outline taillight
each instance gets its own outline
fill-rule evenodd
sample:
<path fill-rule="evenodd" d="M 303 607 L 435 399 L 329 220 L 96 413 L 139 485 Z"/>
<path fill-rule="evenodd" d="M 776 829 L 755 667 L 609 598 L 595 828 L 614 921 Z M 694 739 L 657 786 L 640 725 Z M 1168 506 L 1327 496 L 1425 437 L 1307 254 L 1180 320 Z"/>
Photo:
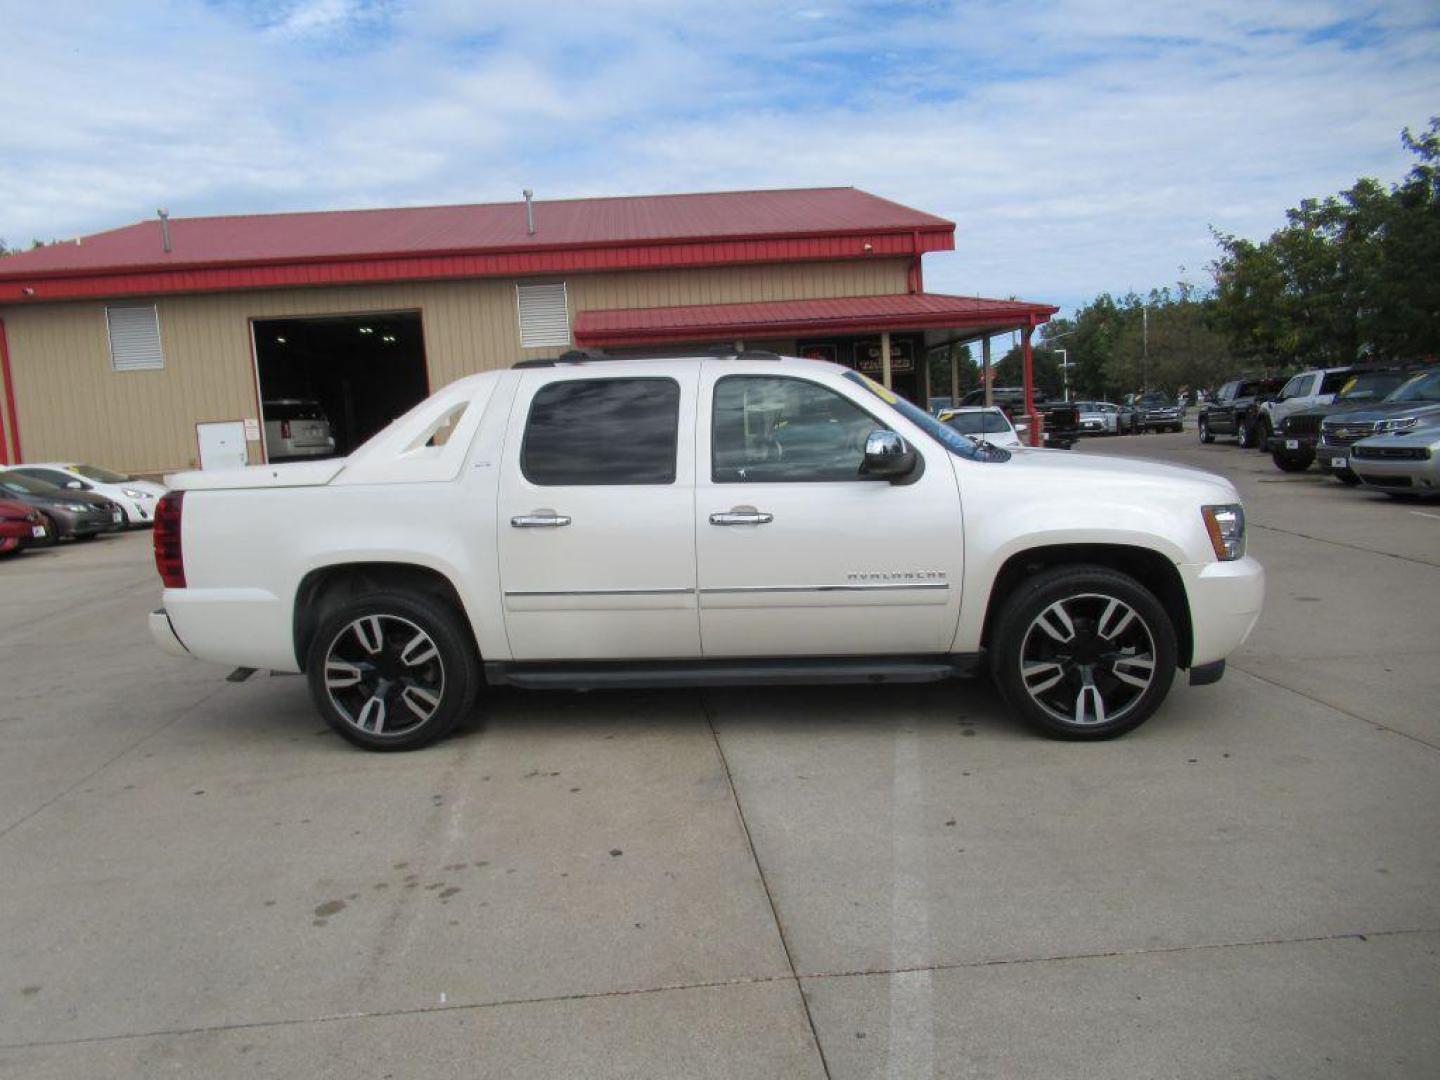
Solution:
<path fill-rule="evenodd" d="M 280 422 L 281 430 L 281 437 L 285 439 L 291 439 L 291 426 L 289 420 L 283 420 Z"/>
<path fill-rule="evenodd" d="M 182 525 L 183 491 L 170 491 L 161 497 L 154 513 L 153 542 L 156 567 L 166 588 L 186 588 L 182 543 Z"/>

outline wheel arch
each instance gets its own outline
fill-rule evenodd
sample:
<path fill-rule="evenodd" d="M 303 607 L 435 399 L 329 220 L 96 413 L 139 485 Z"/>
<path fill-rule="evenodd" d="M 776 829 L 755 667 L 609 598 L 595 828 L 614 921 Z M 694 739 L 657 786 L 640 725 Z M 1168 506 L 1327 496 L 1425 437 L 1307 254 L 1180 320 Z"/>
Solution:
<path fill-rule="evenodd" d="M 987 604 L 981 639 L 982 647 L 990 647 L 993 627 L 1008 598 L 1027 577 L 1044 570 L 1067 565 L 1099 565 L 1133 577 L 1153 593 L 1172 620 L 1176 634 L 1178 667 L 1189 668 L 1193 652 L 1193 627 L 1190 608 L 1183 581 L 1174 563 L 1161 552 L 1139 546 L 1116 544 L 1084 543 L 1049 545 L 1031 548 L 1013 554 L 1003 563 L 994 580 Z"/>
<path fill-rule="evenodd" d="M 423 565 L 394 561 L 364 561 L 332 564 L 310 570 L 302 579 L 296 591 L 293 610 L 293 631 L 295 652 L 300 671 L 304 672 L 308 651 L 328 604 L 361 596 L 366 593 L 390 590 L 413 592 L 435 598 L 455 611 L 479 657 L 479 651 L 465 606 L 455 585 L 444 573 Z"/>

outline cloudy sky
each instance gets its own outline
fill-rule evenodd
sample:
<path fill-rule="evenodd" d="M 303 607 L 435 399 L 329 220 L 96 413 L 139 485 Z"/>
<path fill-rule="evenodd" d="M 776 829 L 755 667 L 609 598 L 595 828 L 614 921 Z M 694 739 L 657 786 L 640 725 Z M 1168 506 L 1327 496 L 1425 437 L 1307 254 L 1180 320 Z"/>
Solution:
<path fill-rule="evenodd" d="M 142 3 L 0 0 L 5 46 L 0 64 L 0 235 L 12 244 L 89 233 L 170 210 L 176 215 L 510 200 L 528 185 L 543 197 L 851 184 L 956 220 L 957 252 L 926 257 L 927 289 L 1077 304 L 1099 291 L 1143 290 L 1182 278 L 1203 285 L 1214 250 L 1208 227 L 1261 238 L 1303 197 L 1336 192 L 1362 174 L 1395 181 L 1410 165 L 1398 134 L 1440 112 L 1440 7 L 1435 0 L 1135 3 L 1089 0 L 890 3 L 513 0 L 152 0 Z"/>

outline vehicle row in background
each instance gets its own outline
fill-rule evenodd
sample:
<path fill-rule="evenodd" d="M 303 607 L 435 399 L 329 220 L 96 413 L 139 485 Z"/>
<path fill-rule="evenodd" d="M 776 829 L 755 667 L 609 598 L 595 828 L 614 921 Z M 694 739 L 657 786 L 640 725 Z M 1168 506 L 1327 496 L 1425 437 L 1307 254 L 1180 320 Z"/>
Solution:
<path fill-rule="evenodd" d="M 153 524 L 155 508 L 166 489 L 161 485 L 127 476 L 97 466 L 74 463 L 33 463 L 0 470 L 0 555 L 25 547 L 53 545 L 61 540 L 90 540 L 103 533 Z"/>
<path fill-rule="evenodd" d="M 1081 433 L 1079 412 L 1075 403 L 1049 400 L 1043 393 L 1036 391 L 1033 398 L 1034 408 L 1041 418 L 1042 446 L 1053 449 L 1070 449 Z M 1029 424 L 1024 387 L 993 387 L 990 392 L 989 406 L 998 407 L 1010 418 L 1023 444 L 1030 445 Z M 960 408 L 987 407 L 985 390 L 977 388 L 961 397 Z"/>
<path fill-rule="evenodd" d="M 1020 435 L 1008 415 L 998 406 L 986 406 L 980 405 L 941 410 L 936 418 L 954 430 L 977 441 L 1000 447 L 1017 447 L 1023 445 Z"/>

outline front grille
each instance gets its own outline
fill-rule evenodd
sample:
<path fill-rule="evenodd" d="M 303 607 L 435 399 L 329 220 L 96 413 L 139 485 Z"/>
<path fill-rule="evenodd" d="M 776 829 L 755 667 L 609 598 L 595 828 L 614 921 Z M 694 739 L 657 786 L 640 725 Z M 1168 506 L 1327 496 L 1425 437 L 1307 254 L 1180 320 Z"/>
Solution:
<path fill-rule="evenodd" d="M 1375 434 L 1376 426 L 1374 422 L 1367 422 L 1341 423 L 1333 425 L 1327 424 L 1323 427 L 1326 441 L 1332 445 L 1347 445 Z"/>
<path fill-rule="evenodd" d="M 1423 461 L 1431 458 L 1431 452 L 1428 448 L 1388 447 L 1361 446 L 1356 448 L 1351 452 L 1353 457 L 1364 459 L 1381 459 Z"/>
<path fill-rule="evenodd" d="M 1322 418 L 1318 416 L 1303 416 L 1297 415 L 1285 419 L 1282 424 L 1282 432 L 1289 435 L 1314 436 L 1319 433 Z"/>

